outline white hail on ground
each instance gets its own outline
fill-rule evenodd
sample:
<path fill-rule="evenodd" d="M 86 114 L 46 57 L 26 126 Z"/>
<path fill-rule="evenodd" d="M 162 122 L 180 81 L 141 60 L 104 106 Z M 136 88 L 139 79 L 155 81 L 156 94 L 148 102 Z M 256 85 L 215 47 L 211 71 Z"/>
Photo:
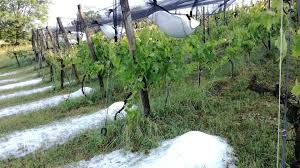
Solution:
<path fill-rule="evenodd" d="M 33 67 L 28 67 L 30 68 L 21 69 L 23 70 L 18 70 L 11 72 L 4 73 L 0 73 L 0 77 L 4 77 L 17 74 L 21 72 L 25 72 L 33 69 Z"/>
<path fill-rule="evenodd" d="M 29 86 L 31 86 L 39 84 L 42 82 L 42 78 L 36 78 L 38 79 L 34 79 L 22 82 L 11 84 L 0 86 L 0 91 L 8 90 L 18 88 Z"/>
<path fill-rule="evenodd" d="M 20 80 L 16 78 L 12 79 L 10 79 L 0 80 L 0 84 L 4 84 L 8 83 L 17 82 Z"/>
<path fill-rule="evenodd" d="M 32 78 L 37 76 L 38 74 L 37 73 L 33 73 L 33 74 L 23 76 L 23 77 L 8 79 L 0 80 L 0 84 L 5 84 L 9 83 L 18 82 L 24 80 L 28 78 Z"/>
<path fill-rule="evenodd" d="M 24 96 L 28 96 L 34 94 L 46 92 L 52 89 L 53 88 L 55 87 L 53 86 L 48 86 L 44 87 L 30 90 L 26 90 L 13 93 L 4 95 L 0 95 L 0 101 L 3 100 L 5 100 L 18 97 Z"/>
<path fill-rule="evenodd" d="M 112 120 L 117 112 L 124 106 L 124 102 L 116 102 L 107 108 L 92 114 L 74 117 L 68 118 L 61 121 L 55 122 L 51 124 L 44 125 L 37 128 L 18 131 L 0 138 L 0 160 L 5 160 L 11 158 L 15 158 L 22 157 L 26 155 L 42 149 L 47 149 L 55 145 L 63 144 L 76 136 L 86 130 L 91 129 L 100 128 L 105 123 L 106 115 L 108 120 Z M 126 116 L 126 112 L 122 111 L 118 117 L 122 118 Z"/>
<path fill-rule="evenodd" d="M 1 74 L 0 73 L 0 77 L 3 77 L 17 74 L 18 73 L 20 72 L 18 71 L 12 71 L 14 72 L 9 72 Z"/>
<path fill-rule="evenodd" d="M 84 96 L 81 89 L 77 91 L 70 94 L 66 94 L 52 97 L 29 103 L 5 108 L 4 109 L 0 109 L 0 118 L 13 115 L 20 114 L 28 113 L 40 110 L 42 109 L 56 106 L 68 99 L 75 99 Z M 85 86 L 84 91 L 86 94 L 90 94 L 93 90 L 92 88 L 86 87 Z"/>
<path fill-rule="evenodd" d="M 174 139 L 165 141 L 157 148 L 150 151 L 148 155 L 142 153 L 138 153 L 126 152 L 122 150 L 115 151 L 109 154 L 97 156 L 88 161 L 81 161 L 77 163 L 66 166 L 68 168 L 140 168 L 205 168 L 235 168 L 235 161 L 236 159 L 234 155 L 233 150 L 227 143 L 226 141 L 219 137 L 206 134 L 202 132 L 196 131 L 191 131 Z"/>
<path fill-rule="evenodd" d="M 37 88 L 29 90 L 24 90 L 13 93 L 8 94 L 4 95 L 0 95 L 0 101 L 3 100 L 7 100 L 13 98 L 19 97 L 32 95 L 34 94 L 46 92 L 54 88 L 56 86 L 50 85 L 52 86 L 41 87 L 43 88 Z M 72 82 L 65 82 L 64 84 L 65 86 L 68 85 L 74 81 L 70 81 Z"/>

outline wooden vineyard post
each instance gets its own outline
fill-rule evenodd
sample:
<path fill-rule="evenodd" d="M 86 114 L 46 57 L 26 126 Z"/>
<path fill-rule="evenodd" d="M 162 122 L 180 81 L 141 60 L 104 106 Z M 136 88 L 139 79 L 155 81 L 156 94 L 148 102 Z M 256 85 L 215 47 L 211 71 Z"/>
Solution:
<path fill-rule="evenodd" d="M 61 65 L 60 76 L 61 81 L 60 86 L 61 89 L 65 88 L 64 87 L 64 67 L 65 67 L 64 63 L 63 58 L 60 57 L 59 60 Z M 58 52 L 61 48 L 60 49 L 59 34 L 59 29 L 56 29 L 55 41 L 56 41 L 57 46 L 57 50 Z"/>
<path fill-rule="evenodd" d="M 129 50 L 133 58 L 134 63 L 136 64 L 135 53 L 136 46 L 135 45 L 135 36 L 133 28 L 132 21 L 128 0 L 122 0 L 120 2 L 122 10 L 123 19 L 126 31 L 127 39 L 128 37 L 128 42 Z M 140 95 L 143 107 L 143 112 L 145 116 L 149 116 L 151 111 L 149 98 L 147 82 L 145 77 L 143 75 L 143 80 L 144 86 L 142 90 L 141 88 Z"/>
<path fill-rule="evenodd" d="M 41 38 L 40 36 L 41 44 L 41 49 L 42 61 L 46 60 L 45 59 L 44 54 L 47 47 L 47 43 L 45 37 L 45 35 L 43 29 L 40 30 L 40 34 Z"/>
<path fill-rule="evenodd" d="M 43 57 L 44 61 L 45 60 L 49 67 L 50 73 L 50 81 L 53 81 L 54 77 L 53 71 L 53 67 L 51 63 L 46 59 L 44 55 L 45 51 L 45 50 L 49 50 L 49 47 L 48 38 L 46 38 L 46 36 L 43 30 L 41 28 L 41 39 L 40 37 L 42 45 L 41 53 Z"/>
<path fill-rule="evenodd" d="M 71 48 L 71 45 L 68 39 L 66 30 L 65 29 L 63 25 L 60 17 L 57 17 L 57 22 L 60 30 L 62 34 L 63 40 L 64 38 L 64 43 L 66 44 L 67 48 Z"/>
<path fill-rule="evenodd" d="M 60 50 L 61 48 L 60 49 L 59 35 L 59 29 L 60 28 L 56 29 L 54 38 L 55 40 L 57 45 L 57 49 Z"/>
<path fill-rule="evenodd" d="M 36 36 L 36 32 L 33 28 L 32 31 L 32 40 L 31 38 L 32 45 L 32 49 L 35 55 L 35 61 L 38 62 L 38 56 L 37 47 Z"/>
<path fill-rule="evenodd" d="M 300 166 L 300 126 L 299 121 L 295 124 L 294 125 L 296 137 L 294 148 L 296 164 L 295 168 L 297 166 L 299 168 Z M 300 0 L 296 0 L 296 5 L 297 17 L 298 25 L 297 27 L 299 30 L 300 26 Z M 299 120 L 300 111 L 298 109 L 297 115 Z"/>
<path fill-rule="evenodd" d="M 206 42 L 206 31 L 205 16 L 205 7 L 202 7 L 202 18 L 203 34 L 203 38 L 202 38 L 204 45 Z M 198 62 L 198 69 L 197 67 L 198 71 L 198 85 L 200 88 L 201 82 L 202 69 L 200 63 L 201 62 Z"/>
<path fill-rule="evenodd" d="M 48 25 L 46 28 L 47 33 L 49 37 L 50 43 L 51 41 L 52 49 L 54 54 L 58 54 L 58 50 L 57 45 L 51 30 L 48 28 Z M 53 73 L 53 67 L 51 64 L 52 70 L 50 70 L 50 74 L 52 74 L 51 76 L 53 77 L 54 76 Z M 53 78 L 51 78 L 51 81 L 53 81 Z M 58 59 L 59 61 L 61 60 L 59 59 Z M 62 85 L 63 87 L 63 82 Z"/>
<path fill-rule="evenodd" d="M 210 18 L 209 9 L 207 6 L 207 30 L 208 38 L 210 35 Z"/>
<path fill-rule="evenodd" d="M 224 16 L 224 22 L 226 26 L 227 24 L 226 12 L 227 4 L 227 0 L 224 0 L 224 8 L 223 12 Z"/>
<path fill-rule="evenodd" d="M 223 10 L 224 14 L 224 25 L 227 26 L 228 24 L 226 16 L 227 1 L 228 0 L 224 0 L 224 12 Z M 231 78 L 234 78 L 234 63 L 232 59 L 229 59 L 229 62 L 231 66 Z"/>
<path fill-rule="evenodd" d="M 52 48 L 55 53 L 58 52 L 57 47 L 55 42 L 54 37 L 51 30 L 48 28 L 48 25 L 46 28 L 48 36 L 49 36 L 50 41 L 52 44 Z"/>
<path fill-rule="evenodd" d="M 271 31 L 269 31 L 268 34 L 268 48 L 270 52 L 271 50 Z M 270 1 L 272 0 L 268 0 L 268 10 L 271 10 L 271 2 Z M 272 31 L 272 28 L 271 29 Z"/>
<path fill-rule="evenodd" d="M 59 62 L 60 61 L 61 68 L 60 73 L 60 80 L 61 78 L 60 83 L 60 88 L 63 89 L 64 87 L 64 79 L 65 75 L 64 70 L 65 66 L 63 58 L 60 58 Z M 59 43 L 59 30 L 62 30 L 59 28 L 56 33 L 56 39 L 58 46 L 60 46 Z M 59 24 L 60 20 L 59 16 L 57 19 L 58 24 Z"/>
<path fill-rule="evenodd" d="M 298 26 L 300 26 L 300 0 L 296 0 L 296 10 L 297 16 Z"/>
<path fill-rule="evenodd" d="M 42 33 L 44 41 L 46 46 L 45 49 L 48 50 L 49 50 L 49 41 L 48 37 L 45 33 L 43 29 L 42 32 Z"/>
<path fill-rule="evenodd" d="M 87 43 L 90 51 L 90 54 L 94 62 L 97 62 L 98 60 L 94 46 L 90 33 L 90 31 L 85 20 L 85 16 L 82 10 L 81 5 L 78 5 L 78 12 L 80 20 L 81 25 L 84 32 L 85 32 L 86 36 Z M 99 71 L 97 75 L 99 81 L 100 93 L 102 89 L 105 97 L 105 95 L 106 95 L 104 87 L 104 80 L 102 75 L 101 75 Z"/>
<path fill-rule="evenodd" d="M 72 47 L 70 43 L 68 38 L 67 33 L 63 25 L 60 17 L 57 17 L 57 20 L 60 31 L 61 30 L 63 38 L 64 38 L 64 41 L 66 45 L 67 49 L 71 49 Z M 78 82 L 80 81 L 79 78 L 76 66 L 75 64 L 70 65 L 72 66 L 72 73 L 73 73 L 75 77 Z"/>
<path fill-rule="evenodd" d="M 39 49 L 38 50 L 38 55 L 39 69 L 42 69 L 42 44 L 40 38 L 40 32 L 38 28 L 36 31 L 37 43 L 37 45 Z"/>
<path fill-rule="evenodd" d="M 19 69 L 21 66 L 16 52 L 13 52 L 15 58 L 17 62 Z"/>
<path fill-rule="evenodd" d="M 203 24 L 202 22 L 203 26 L 203 43 L 206 43 L 206 31 L 205 18 L 205 7 L 202 7 L 202 18 Z"/>
<path fill-rule="evenodd" d="M 78 46 L 80 43 L 80 37 L 79 32 L 80 30 L 81 32 L 80 27 L 79 23 L 80 25 L 79 16 L 77 16 L 77 19 L 75 23 L 76 23 L 75 27 L 76 25 L 76 36 Z"/>
<path fill-rule="evenodd" d="M 197 21 L 198 19 L 198 13 L 199 15 L 198 11 L 199 13 L 198 8 L 198 4 L 196 7 L 196 16 L 195 17 Z"/>

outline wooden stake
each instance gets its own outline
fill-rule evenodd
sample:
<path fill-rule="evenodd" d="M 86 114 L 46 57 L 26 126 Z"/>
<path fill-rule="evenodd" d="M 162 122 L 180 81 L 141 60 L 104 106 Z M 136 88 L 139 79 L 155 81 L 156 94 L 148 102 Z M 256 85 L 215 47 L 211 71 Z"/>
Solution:
<path fill-rule="evenodd" d="M 35 61 L 38 62 L 38 58 L 37 45 L 36 36 L 36 32 L 33 28 L 32 31 L 32 40 L 31 38 L 32 42 L 32 49 L 35 55 Z"/>
<path fill-rule="evenodd" d="M 51 30 L 50 31 L 47 25 L 46 29 L 49 39 L 52 45 L 52 49 L 55 54 L 58 54 L 59 51 L 58 51 L 56 43 Z M 50 81 L 53 81 L 54 80 L 54 76 L 53 65 L 50 65 L 50 75 L 51 77 Z M 61 61 L 61 58 L 56 58 L 60 61 Z"/>
<path fill-rule="evenodd" d="M 85 32 L 87 40 L 87 43 L 89 47 L 92 58 L 94 61 L 98 61 L 98 59 L 96 55 L 96 53 L 92 39 L 90 33 L 90 31 L 87 25 L 85 20 L 85 16 L 82 10 L 81 5 L 78 5 L 78 11 L 82 27 L 84 32 Z"/>
<path fill-rule="evenodd" d="M 210 21 L 209 23 L 210 20 L 209 9 L 207 6 L 207 32 L 209 37 L 210 35 Z"/>
<path fill-rule="evenodd" d="M 78 12 L 80 20 L 81 25 L 84 32 L 85 32 L 86 36 L 87 43 L 90 51 L 91 56 L 94 61 L 95 62 L 99 61 L 98 60 L 94 46 L 90 33 L 90 31 L 85 20 L 85 16 L 82 10 L 82 9 L 81 5 L 78 5 Z M 97 75 L 99 81 L 100 91 L 103 90 L 104 96 L 106 95 L 105 91 L 104 86 L 103 76 L 102 76 L 99 71 Z"/>
<path fill-rule="evenodd" d="M 63 25 L 60 17 L 57 17 L 57 21 L 60 29 L 62 33 L 62 35 L 64 39 L 65 45 L 66 43 L 66 48 L 68 49 L 72 49 L 72 47 L 70 43 L 68 38 L 67 33 Z M 72 66 L 72 72 L 78 82 L 80 81 L 78 74 L 77 69 L 75 64 L 70 65 Z"/>
<path fill-rule="evenodd" d="M 37 36 L 36 35 L 37 39 L 37 43 L 39 48 L 38 55 L 39 69 L 42 69 L 42 44 L 40 35 L 40 31 L 41 30 L 37 29 L 37 34 L 36 32 Z"/>
<path fill-rule="evenodd" d="M 205 7 L 202 7 L 202 20 L 203 24 L 202 22 L 203 30 L 203 43 L 206 43 L 206 31 L 205 27 L 206 29 L 205 20 Z"/>
<path fill-rule="evenodd" d="M 45 48 L 44 49 L 48 50 L 49 49 L 49 45 L 48 40 L 49 42 L 48 35 L 45 34 L 44 30 L 40 31 L 42 32 L 43 39 Z"/>
<path fill-rule="evenodd" d="M 55 32 L 55 38 L 57 46 L 57 49 L 60 50 L 60 46 L 59 37 L 59 30 L 58 28 Z"/>
<path fill-rule="evenodd" d="M 79 19 L 80 21 L 79 16 L 77 16 L 77 19 L 75 23 L 76 23 L 76 31 L 77 35 L 76 33 L 77 43 L 79 46 L 80 42 L 80 37 L 79 33 L 80 29 L 80 27 L 79 23 L 80 25 L 79 21 L 80 23 Z"/>
<path fill-rule="evenodd" d="M 270 52 L 271 50 L 271 32 L 269 32 L 268 35 L 268 48 Z M 270 0 L 268 0 L 268 10 L 271 10 L 271 4 Z M 272 28 L 271 29 L 272 31 Z"/>
<path fill-rule="evenodd" d="M 223 10 L 224 16 L 224 22 L 226 26 L 227 24 L 226 12 L 227 4 L 227 0 L 224 0 L 224 12 Z"/>
<path fill-rule="evenodd" d="M 54 37 L 53 34 L 51 30 L 49 30 L 48 25 L 46 28 L 48 36 L 49 36 L 49 39 L 52 44 L 52 48 L 55 53 L 59 52 L 58 51 L 57 45 L 55 39 L 54 41 Z"/>
<path fill-rule="evenodd" d="M 296 8 L 297 16 L 298 24 L 298 28 L 300 25 L 300 0 L 296 0 Z"/>
<path fill-rule="evenodd" d="M 63 25 L 60 17 L 57 17 L 57 22 L 60 30 L 64 39 L 64 43 L 66 44 L 67 48 L 71 48 L 71 45 L 68 39 L 66 30 L 65 29 Z"/>
<path fill-rule="evenodd" d="M 136 50 L 135 41 L 135 36 L 133 28 L 132 21 L 128 0 L 122 0 L 120 2 L 122 10 L 124 25 L 125 25 L 126 33 L 128 40 L 129 50 L 133 58 L 134 63 L 136 64 L 135 55 L 135 48 Z M 149 98 L 147 82 L 146 78 L 143 75 L 143 80 L 144 86 L 142 90 L 140 91 L 140 95 L 143 107 L 143 112 L 145 116 L 149 116 L 151 111 Z"/>
<path fill-rule="evenodd" d="M 19 69 L 20 67 L 21 66 L 16 52 L 13 52 L 15 58 L 17 62 Z"/>

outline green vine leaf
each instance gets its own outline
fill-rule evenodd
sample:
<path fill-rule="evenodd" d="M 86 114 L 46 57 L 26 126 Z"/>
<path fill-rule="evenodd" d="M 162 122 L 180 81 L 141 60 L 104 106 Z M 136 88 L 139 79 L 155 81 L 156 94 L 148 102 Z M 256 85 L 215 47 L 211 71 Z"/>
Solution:
<path fill-rule="evenodd" d="M 296 96 L 300 96 L 300 84 L 296 79 L 296 83 L 291 92 Z"/>
<path fill-rule="evenodd" d="M 296 35 L 294 37 L 294 44 L 292 50 L 292 56 L 296 57 L 300 57 L 300 34 Z"/>

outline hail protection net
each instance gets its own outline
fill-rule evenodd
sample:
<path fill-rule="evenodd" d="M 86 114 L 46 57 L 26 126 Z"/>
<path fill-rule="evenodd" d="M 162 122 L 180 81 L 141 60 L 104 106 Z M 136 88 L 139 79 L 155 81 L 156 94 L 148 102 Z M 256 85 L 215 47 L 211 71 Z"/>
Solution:
<path fill-rule="evenodd" d="M 214 4 L 220 4 L 224 3 L 224 0 L 172 0 L 163 0 L 157 1 L 157 4 L 153 3 L 155 2 L 151 0 L 147 1 L 144 1 L 143 5 L 141 4 L 137 5 L 135 4 L 131 5 L 129 0 L 129 4 L 131 9 L 132 20 L 138 20 L 147 17 L 157 11 L 164 10 L 170 11 L 175 10 L 191 8 L 191 9 L 196 6 L 204 6 Z M 119 24 L 122 18 L 122 17 L 120 5 L 118 2 L 116 9 L 103 9 L 105 10 L 101 16 L 97 21 L 98 24 L 105 24 L 112 23 L 114 20 L 113 14 L 112 14 L 114 10 L 117 10 L 117 18 L 115 18 Z"/>
<path fill-rule="evenodd" d="M 199 6 L 205 6 L 209 7 L 208 13 L 206 14 L 211 15 L 224 9 L 224 7 L 228 7 L 237 0 L 157 0 L 157 4 L 152 0 L 129 0 L 130 9 L 131 9 L 132 20 L 134 21 L 145 18 L 157 11 L 171 11 L 185 9 L 189 10 L 193 10 Z M 103 8 L 99 8 L 95 7 L 92 9 L 94 16 L 90 16 L 87 21 L 88 27 L 93 28 L 97 31 L 99 30 L 99 26 L 108 24 L 113 25 L 121 25 L 122 21 L 122 15 L 120 3 L 120 0 L 112 0 L 113 4 L 111 6 Z M 73 22 L 65 27 L 70 31 L 76 31 L 76 24 L 74 24 L 76 18 Z M 84 12 L 91 11 L 89 6 L 84 9 Z"/>

